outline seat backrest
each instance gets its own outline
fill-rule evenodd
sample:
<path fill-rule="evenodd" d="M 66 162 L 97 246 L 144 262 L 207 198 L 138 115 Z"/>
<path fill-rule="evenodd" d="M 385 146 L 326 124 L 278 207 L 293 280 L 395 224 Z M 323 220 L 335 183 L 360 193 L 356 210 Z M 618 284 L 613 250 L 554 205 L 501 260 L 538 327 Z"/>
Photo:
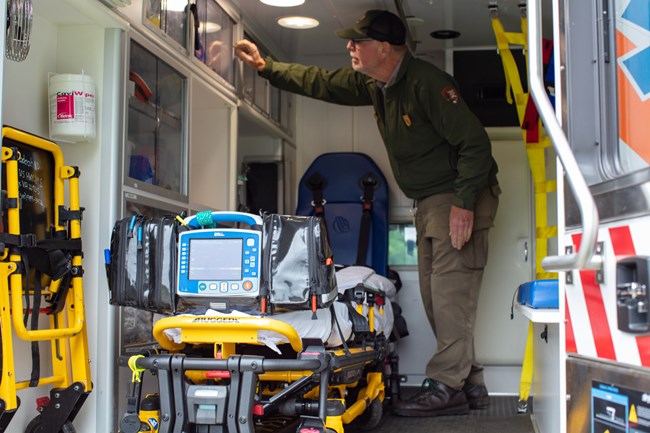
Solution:
<path fill-rule="evenodd" d="M 373 268 L 377 274 L 387 276 L 388 238 L 388 189 L 385 177 L 374 161 L 366 154 L 355 152 L 335 152 L 322 154 L 314 160 L 301 179 L 298 194 L 297 215 L 315 215 L 314 199 L 319 196 L 313 185 L 319 185 L 324 203 L 324 215 L 330 244 L 334 254 L 334 260 L 337 265 L 363 265 Z M 364 263 L 357 263 L 357 255 L 362 224 L 364 187 L 364 179 L 372 178 L 376 183 L 372 192 L 371 214 L 367 248 Z"/>

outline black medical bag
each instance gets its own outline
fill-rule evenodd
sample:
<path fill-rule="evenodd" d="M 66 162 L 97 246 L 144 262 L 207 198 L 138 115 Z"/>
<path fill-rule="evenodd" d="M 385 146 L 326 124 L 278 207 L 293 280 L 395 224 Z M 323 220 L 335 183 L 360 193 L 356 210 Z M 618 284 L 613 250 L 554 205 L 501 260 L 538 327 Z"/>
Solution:
<path fill-rule="evenodd" d="M 153 217 L 133 216 L 118 220 L 113 227 L 110 248 L 110 260 L 107 260 L 107 271 L 110 293 L 110 304 L 131 307 L 156 313 L 173 314 L 175 309 L 177 258 L 177 244 L 179 225 L 174 216 Z"/>
<path fill-rule="evenodd" d="M 325 227 L 322 219 L 314 216 L 291 216 L 267 213 L 264 217 L 264 229 L 262 275 L 262 285 L 267 291 L 271 305 L 291 309 L 308 309 L 325 308 L 332 304 L 337 298 L 338 291 L 336 282 L 334 262 Z"/>

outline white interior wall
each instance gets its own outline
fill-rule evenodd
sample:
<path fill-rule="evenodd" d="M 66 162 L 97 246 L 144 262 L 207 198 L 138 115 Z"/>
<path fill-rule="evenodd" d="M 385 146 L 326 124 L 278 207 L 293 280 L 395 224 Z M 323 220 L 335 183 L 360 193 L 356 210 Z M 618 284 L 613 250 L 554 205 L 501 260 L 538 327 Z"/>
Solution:
<path fill-rule="evenodd" d="M 98 371 L 98 365 L 112 371 L 111 327 L 98 326 L 97 317 L 103 317 L 107 320 L 108 293 L 103 270 L 103 256 L 99 247 L 108 247 L 107 237 L 110 233 L 110 227 L 102 227 L 114 214 L 114 203 L 105 195 L 100 194 L 101 185 L 115 185 L 114 161 L 103 160 L 100 144 L 102 123 L 98 122 L 97 137 L 87 142 L 74 144 L 60 143 L 65 159 L 65 164 L 80 167 L 80 201 L 85 209 L 82 224 L 82 234 L 84 245 L 84 292 L 92 376 L 95 388 L 82 408 L 75 421 L 76 431 L 109 431 L 108 423 L 101 425 L 96 416 L 105 416 L 106 408 L 112 398 L 107 375 Z M 96 103 L 97 119 L 101 118 L 104 63 L 104 28 L 93 24 L 73 26 L 58 26 L 52 23 L 36 1 L 29 57 L 23 62 L 4 62 L 5 74 L 3 84 L 3 123 L 46 138 L 49 134 L 48 128 L 48 73 L 85 73 L 93 78 L 96 88 Z M 34 398 L 49 395 L 49 387 L 38 388 L 20 391 L 21 405 L 11 423 L 10 431 L 22 431 L 33 417 L 37 415 Z M 21 379 L 27 378 L 31 368 L 29 343 L 14 340 L 16 361 L 17 372 Z M 49 344 L 41 344 L 42 376 L 49 373 Z M 116 157 L 109 152 L 105 157 Z M 103 409 L 97 410 L 99 404 Z"/>
<path fill-rule="evenodd" d="M 100 228 L 100 217 L 103 212 L 111 212 L 111 203 L 102 202 L 102 197 L 99 193 L 102 181 L 116 186 L 116 173 L 105 170 L 111 166 L 102 162 L 100 143 L 102 125 L 98 125 L 97 137 L 89 142 L 72 144 L 60 143 L 67 164 L 80 167 L 81 173 L 79 199 L 85 209 L 82 224 L 82 232 L 84 247 L 84 288 L 90 360 L 92 364 L 91 374 L 100 391 L 91 393 L 84 405 L 86 410 L 75 422 L 75 427 L 80 431 L 86 431 L 97 426 L 95 418 L 98 412 L 94 410 L 98 399 L 103 396 L 102 391 L 106 384 L 97 378 L 97 362 L 110 366 L 99 361 L 99 354 L 112 354 L 111 349 L 107 345 L 110 333 L 108 328 L 100 326 L 94 319 L 100 310 L 106 310 L 108 303 L 108 292 L 104 269 L 103 248 L 109 248 L 106 235 L 110 232 L 110 227 Z M 96 89 L 96 120 L 102 116 L 102 91 L 104 60 L 104 29 L 94 25 L 60 26 L 59 33 L 57 55 L 57 73 L 85 73 L 94 78 Z"/>
<path fill-rule="evenodd" d="M 297 109 L 297 125 L 296 129 L 297 159 L 296 173 L 299 180 L 317 156 L 326 152 L 361 152 L 370 156 L 382 171 L 386 178 L 389 185 L 390 215 L 392 220 L 408 221 L 410 217 L 408 211 L 413 203 L 399 190 L 392 174 L 386 151 L 374 119 L 374 112 L 372 107 L 350 107 L 337 105 L 299 96 L 296 101 Z"/>
<path fill-rule="evenodd" d="M 189 121 L 190 125 L 190 156 L 189 191 L 193 207 L 203 209 L 215 209 L 226 210 L 230 208 L 229 203 L 231 185 L 230 161 L 229 156 L 231 152 L 229 140 L 230 135 L 230 113 L 235 108 L 218 96 L 215 91 L 198 79 L 193 79 L 191 85 L 191 99 L 192 103 Z"/>

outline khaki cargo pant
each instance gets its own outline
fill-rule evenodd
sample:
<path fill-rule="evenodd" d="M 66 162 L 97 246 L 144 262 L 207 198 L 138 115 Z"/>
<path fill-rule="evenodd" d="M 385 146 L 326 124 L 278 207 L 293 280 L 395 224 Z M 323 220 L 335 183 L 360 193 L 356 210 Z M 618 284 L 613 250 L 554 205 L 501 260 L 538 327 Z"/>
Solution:
<path fill-rule="evenodd" d="M 416 221 L 420 291 L 425 311 L 437 341 L 436 352 L 426 366 L 426 376 L 455 389 L 461 389 L 464 383 L 483 383 L 483 368 L 475 359 L 473 338 L 480 285 L 488 254 L 488 233 L 497 211 L 499 186 L 485 189 L 480 195 L 475 206 L 473 233 L 468 243 L 460 251 L 452 247 L 449 232 L 449 216 L 454 194 L 437 194 L 417 201 Z"/>

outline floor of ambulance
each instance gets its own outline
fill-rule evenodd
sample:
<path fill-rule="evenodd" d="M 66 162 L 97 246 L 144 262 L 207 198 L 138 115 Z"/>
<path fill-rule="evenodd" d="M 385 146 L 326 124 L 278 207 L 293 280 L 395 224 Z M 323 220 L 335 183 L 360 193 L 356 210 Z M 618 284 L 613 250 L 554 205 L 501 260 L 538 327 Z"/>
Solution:
<path fill-rule="evenodd" d="M 397 432 L 422 433 L 535 433 L 529 413 L 519 415 L 516 410 L 518 396 L 491 396 L 489 408 L 480 410 L 472 410 L 468 415 L 428 417 L 403 417 L 392 414 L 388 408 L 384 413 L 380 425 L 365 432 L 378 433 L 393 433 Z M 297 425 L 295 424 L 296 420 L 290 420 L 286 418 L 279 417 L 261 428 L 256 428 L 256 433 L 295 433 Z M 349 427 L 345 427 L 345 433 L 361 433 L 365 431 Z"/>
<path fill-rule="evenodd" d="M 405 431 L 411 433 L 535 433 L 529 413 L 519 415 L 516 411 L 518 396 L 491 396 L 489 408 L 479 410 L 472 410 L 468 415 L 429 417 L 403 417 L 394 415 L 389 412 L 385 413 L 379 427 L 373 430 L 373 433 L 393 433 L 397 431 Z"/>

